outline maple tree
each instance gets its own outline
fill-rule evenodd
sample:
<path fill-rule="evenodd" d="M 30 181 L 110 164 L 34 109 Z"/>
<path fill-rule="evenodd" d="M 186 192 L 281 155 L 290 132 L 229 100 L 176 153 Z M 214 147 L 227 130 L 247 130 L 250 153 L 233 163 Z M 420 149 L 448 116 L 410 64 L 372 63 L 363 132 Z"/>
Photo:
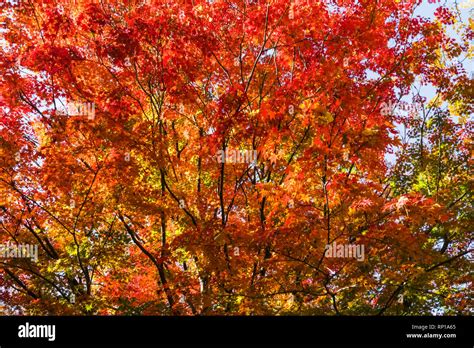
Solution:
<path fill-rule="evenodd" d="M 0 243 L 39 245 L 38 262 L 23 258 L 0 258 L 0 302 L 6 313 L 43 314 L 313 314 L 374 315 L 389 314 L 473 313 L 469 300 L 473 225 L 472 195 L 472 81 L 455 59 L 471 54 L 472 26 L 460 23 L 454 11 L 440 5 L 433 20 L 413 15 L 419 0 L 249 1 L 82 1 L 26 0 L 1 4 L 0 110 L 1 172 Z M 365 245 L 365 260 L 325 257 L 325 247 L 332 243 Z M 421 107 L 400 113 L 390 107 L 409 95 L 417 81 L 436 89 L 436 98 L 428 101 L 419 92 L 409 101 Z M 461 33 L 455 40 L 447 31 L 454 27 Z"/>

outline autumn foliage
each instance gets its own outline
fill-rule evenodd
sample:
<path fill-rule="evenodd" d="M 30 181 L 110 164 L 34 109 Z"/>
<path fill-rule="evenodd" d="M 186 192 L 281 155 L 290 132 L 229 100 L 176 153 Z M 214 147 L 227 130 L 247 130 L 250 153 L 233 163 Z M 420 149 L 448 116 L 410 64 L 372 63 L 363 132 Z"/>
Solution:
<path fill-rule="evenodd" d="M 433 6 L 433 20 L 413 14 L 420 1 L 410 0 L 305 0 L 83 1 L 26 0 L 1 2 L 0 110 L 0 244 L 30 244 L 39 246 L 38 262 L 25 258 L 0 258 L 0 306 L 5 314 L 141 314 L 145 315 L 286 314 L 324 315 L 465 314 L 472 313 L 472 254 L 473 246 L 472 171 L 472 107 L 473 81 L 458 60 L 472 53 L 472 23 L 461 23 L 454 9 Z M 364 260 L 347 257 L 326 257 L 325 248 L 331 243 L 364 245 Z M 401 98 L 415 107 L 407 111 L 396 110 Z M 423 96 L 422 86 L 434 89 L 434 98 Z"/>

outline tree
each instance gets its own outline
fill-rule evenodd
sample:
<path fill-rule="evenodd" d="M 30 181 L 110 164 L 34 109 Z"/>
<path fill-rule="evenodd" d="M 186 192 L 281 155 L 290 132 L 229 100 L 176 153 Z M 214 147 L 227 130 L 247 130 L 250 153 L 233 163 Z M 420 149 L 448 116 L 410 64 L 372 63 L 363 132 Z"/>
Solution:
<path fill-rule="evenodd" d="M 401 314 L 424 314 L 439 310 L 449 313 L 469 313 L 473 309 L 462 295 L 472 282 L 468 277 L 472 247 L 472 219 L 470 165 L 472 126 L 470 119 L 472 83 L 463 70 L 448 64 L 467 52 L 472 30 L 465 28 L 459 43 L 446 34 L 456 14 L 441 6 L 434 21 L 412 15 L 419 1 L 299 1 L 149 1 L 107 2 L 26 1 L 2 4 L 1 109 L 2 168 L 0 175 L 3 196 L 0 243 L 39 245 L 39 261 L 21 258 L 0 258 L 0 292 L 9 312 L 36 314 Z M 407 95 L 417 78 L 436 87 L 440 100 L 424 104 L 421 95 L 414 99 L 429 115 L 411 112 L 403 117 L 386 108 Z M 326 248 L 334 243 L 365 246 L 362 262 L 352 257 L 327 257 Z M 415 142 L 399 140 L 400 124 L 405 124 Z M 389 166 L 384 157 L 395 151 L 396 165 Z M 455 106 L 456 111 L 443 109 L 443 102 Z"/>

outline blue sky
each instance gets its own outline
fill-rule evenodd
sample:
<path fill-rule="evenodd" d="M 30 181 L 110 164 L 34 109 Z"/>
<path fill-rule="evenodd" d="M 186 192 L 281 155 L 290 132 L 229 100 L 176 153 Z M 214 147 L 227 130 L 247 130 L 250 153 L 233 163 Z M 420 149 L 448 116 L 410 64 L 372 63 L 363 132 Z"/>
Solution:
<path fill-rule="evenodd" d="M 437 8 L 441 5 L 456 9 L 456 4 L 461 18 L 461 22 L 465 24 L 469 23 L 469 18 L 473 18 L 474 10 L 474 0 L 442 0 L 435 3 L 429 3 L 428 0 L 422 0 L 422 3 L 417 8 L 413 16 L 422 16 L 431 19 L 435 18 L 434 14 Z M 430 85 L 423 85 L 420 91 L 423 96 L 427 98 L 428 101 L 434 98 L 436 94 L 435 88 Z M 469 76 L 474 70 L 474 63 L 472 57 L 468 57 L 462 56 L 461 59 L 464 67 Z M 385 159 L 388 163 L 393 164 L 395 160 L 395 156 L 392 154 L 386 154 Z M 448 32 L 451 37 L 459 39 L 459 35 L 453 30 L 449 30 Z M 404 133 L 404 129 L 403 125 L 397 125 L 397 129 L 400 135 Z M 406 96 L 401 99 L 409 103 L 411 102 L 411 96 Z M 418 88 L 421 87 L 417 85 Z"/>

